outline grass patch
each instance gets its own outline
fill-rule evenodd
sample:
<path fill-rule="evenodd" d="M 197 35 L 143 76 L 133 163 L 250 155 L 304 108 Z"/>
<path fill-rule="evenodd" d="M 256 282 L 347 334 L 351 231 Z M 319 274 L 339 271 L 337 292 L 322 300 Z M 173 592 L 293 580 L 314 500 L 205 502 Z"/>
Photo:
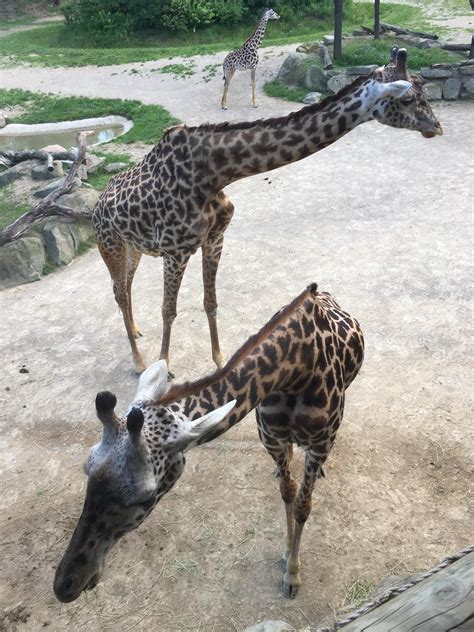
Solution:
<path fill-rule="evenodd" d="M 162 67 L 156 70 L 157 72 L 167 74 L 171 74 L 182 77 L 187 77 L 192 76 L 196 72 L 195 68 L 195 64 L 190 63 L 188 64 L 170 64 Z"/>
<path fill-rule="evenodd" d="M 60 66 L 68 67 L 90 65 L 102 66 L 155 60 L 167 57 L 198 55 L 239 48 L 256 26 L 254 20 L 232 25 L 216 25 L 191 33 L 176 33 L 161 31 L 145 32 L 127 40 L 113 41 L 106 47 L 97 45 L 89 39 L 89 35 L 66 28 L 65 24 L 52 24 L 13 34 L 0 39 L 0 53 L 4 64 L 24 62 L 35 65 Z M 326 21 L 312 17 L 300 18 L 296 19 L 275 21 L 268 27 L 263 46 L 280 45 L 318 39 L 333 30 L 332 18 Z M 428 26 L 420 8 L 389 3 L 381 3 L 381 20 L 419 28 Z M 373 20 L 373 2 L 352 4 L 352 15 L 344 21 L 343 28 L 348 32 L 362 23 L 371 24 Z"/>
<path fill-rule="evenodd" d="M 347 605 L 352 605 L 356 608 L 360 606 L 367 601 L 370 593 L 373 589 L 374 585 L 372 581 L 364 579 L 354 581 L 351 585 L 347 587 L 347 591 L 342 604 L 342 608 Z"/>
<path fill-rule="evenodd" d="M 372 64 L 382 65 L 386 64 L 390 56 L 390 50 L 394 44 L 394 40 L 371 41 L 365 41 L 360 44 L 355 44 L 343 47 L 343 51 L 341 59 L 335 65 L 339 67 L 355 66 L 359 65 Z M 418 70 L 422 67 L 435 63 L 454 61 L 453 62 L 466 58 L 464 56 L 440 49 L 428 49 L 408 48 L 408 66 L 410 70 Z"/>
<path fill-rule="evenodd" d="M 95 155 L 105 158 L 104 164 L 94 173 L 89 175 L 87 182 L 97 190 L 102 191 L 106 186 L 112 177 L 118 174 L 116 173 L 109 173 L 105 170 L 105 166 L 111 163 L 118 162 L 126 163 L 127 165 L 124 170 L 128 168 L 132 164 L 132 160 L 128 154 L 119 154 L 105 153 L 98 151 L 94 151 Z"/>
<path fill-rule="evenodd" d="M 127 101 L 116 99 L 91 99 L 83 97 L 59 97 L 51 95 L 46 95 L 19 90 L 0 90 L 0 103 L 12 106 L 20 105 L 26 108 L 27 112 L 15 117 L 7 117 L 7 122 L 26 123 L 42 123 L 89 118 L 111 115 L 120 115 L 132 120 L 134 124 L 130 131 L 116 140 L 121 143 L 132 143 L 138 141 L 154 144 L 160 140 L 165 129 L 179 122 L 160 106 L 150 105 L 144 105 L 137 101 Z"/>
<path fill-rule="evenodd" d="M 15 200 L 10 187 L 8 186 L 0 189 L 0 230 L 8 226 L 31 208 L 29 204 L 21 203 Z"/>
<path fill-rule="evenodd" d="M 310 91 L 308 89 L 296 87 L 290 87 L 277 82 L 278 81 L 271 81 L 264 84 L 264 93 L 268 96 L 284 99 L 288 101 L 302 102 L 304 98 Z"/>
<path fill-rule="evenodd" d="M 57 266 L 51 262 L 52 261 L 47 260 L 43 267 L 42 274 L 42 276 L 46 276 L 51 273 L 55 271 L 57 268 Z"/>
<path fill-rule="evenodd" d="M 203 69 L 203 79 L 206 83 L 210 81 L 218 72 L 221 67 L 221 64 L 208 64 L 210 65 L 206 65 Z"/>

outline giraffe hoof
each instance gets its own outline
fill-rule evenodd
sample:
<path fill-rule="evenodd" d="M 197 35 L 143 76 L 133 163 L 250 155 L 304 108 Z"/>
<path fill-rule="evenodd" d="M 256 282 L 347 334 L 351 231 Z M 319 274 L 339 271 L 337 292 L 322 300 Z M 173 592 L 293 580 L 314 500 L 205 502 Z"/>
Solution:
<path fill-rule="evenodd" d="M 227 106 L 221 105 L 223 106 L 221 106 L 223 110 L 227 110 L 228 109 Z"/>
<path fill-rule="evenodd" d="M 253 106 L 254 108 L 258 108 L 258 104 L 254 103 Z"/>
<path fill-rule="evenodd" d="M 294 599 L 296 596 L 298 592 L 299 588 L 299 584 L 297 583 L 287 583 L 284 578 L 282 582 L 282 591 L 285 598 L 290 599 Z"/>
<path fill-rule="evenodd" d="M 139 330 L 136 330 L 133 335 L 134 338 L 137 339 L 144 336 L 143 335 Z"/>
<path fill-rule="evenodd" d="M 139 375 L 145 371 L 147 367 L 146 368 L 146 364 L 141 360 L 139 361 L 135 361 L 135 372 Z"/>
<path fill-rule="evenodd" d="M 170 371 L 168 371 L 168 376 L 167 374 L 168 382 L 170 382 L 175 378 L 175 374 Z"/>

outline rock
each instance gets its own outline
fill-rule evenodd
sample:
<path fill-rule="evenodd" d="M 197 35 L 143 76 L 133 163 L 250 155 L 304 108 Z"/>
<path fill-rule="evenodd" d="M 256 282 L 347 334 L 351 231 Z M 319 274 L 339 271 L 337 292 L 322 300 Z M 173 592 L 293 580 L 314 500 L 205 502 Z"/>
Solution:
<path fill-rule="evenodd" d="M 442 42 L 438 40 L 425 39 L 420 42 L 416 45 L 417 48 L 422 49 L 426 49 L 441 48 L 443 42 Z"/>
<path fill-rule="evenodd" d="M 452 75 L 452 70 L 449 68 L 435 68 L 421 67 L 420 72 L 421 76 L 425 78 L 450 78 Z"/>
<path fill-rule="evenodd" d="M 304 79 L 306 72 L 306 67 L 305 63 L 309 56 L 302 53 L 291 53 L 284 61 L 280 69 L 276 80 L 286 85 L 298 85 Z"/>
<path fill-rule="evenodd" d="M 442 91 L 443 99 L 448 100 L 454 100 L 458 98 L 460 94 L 462 85 L 459 77 L 454 76 L 446 80 L 443 84 Z"/>
<path fill-rule="evenodd" d="M 458 67 L 458 71 L 463 75 L 474 75 L 474 63 L 469 65 L 464 66 L 460 66 Z"/>
<path fill-rule="evenodd" d="M 352 31 L 352 35 L 356 37 L 367 36 L 367 32 L 362 29 L 355 29 Z"/>
<path fill-rule="evenodd" d="M 48 153 L 66 153 L 67 150 L 62 146 L 58 144 L 52 144 L 42 148 L 41 151 L 44 151 Z"/>
<path fill-rule="evenodd" d="M 31 170 L 31 176 L 33 180 L 51 180 L 60 177 L 64 176 L 64 172 L 63 167 L 61 161 L 53 161 L 53 171 L 48 171 L 46 164 L 38 165 Z"/>
<path fill-rule="evenodd" d="M 87 168 L 85 164 L 80 164 L 77 171 L 77 177 L 82 181 L 87 181 L 88 176 L 88 172 Z"/>
<path fill-rule="evenodd" d="M 5 115 L 3 111 L 0 111 L 0 128 L 1 128 L 5 127 L 6 123 L 6 120 Z"/>
<path fill-rule="evenodd" d="M 43 242 L 39 236 L 33 235 L 16 240 L 0 247 L 0 289 L 5 289 L 10 287 L 39 280 L 46 262 L 46 257 Z"/>
<path fill-rule="evenodd" d="M 319 52 L 321 48 L 321 43 L 317 42 L 312 42 L 314 43 L 303 44 L 297 47 L 296 52 L 301 53 L 312 55 L 319 55 Z"/>
<path fill-rule="evenodd" d="M 326 91 L 327 83 L 328 79 L 325 73 L 320 67 L 316 65 L 312 65 L 307 69 L 304 83 L 306 88 L 322 92 Z"/>
<path fill-rule="evenodd" d="M 303 100 L 303 103 L 308 104 L 312 104 L 317 103 L 321 100 L 322 96 L 323 95 L 319 92 L 311 92 L 306 95 Z"/>
<path fill-rule="evenodd" d="M 40 189 L 32 194 L 37 198 L 41 199 L 45 197 L 50 193 L 61 186 L 64 182 L 67 176 L 63 176 L 65 177 L 55 179 L 48 185 L 41 189 Z M 80 179 L 76 178 L 75 177 L 74 188 L 80 187 L 81 183 Z"/>
<path fill-rule="evenodd" d="M 326 46 L 335 44 L 334 43 L 334 35 L 327 35 L 323 37 L 323 42 Z"/>
<path fill-rule="evenodd" d="M 438 100 L 442 99 L 442 84 L 435 82 L 428 82 L 423 85 L 423 91 L 425 95 L 428 100 Z"/>
<path fill-rule="evenodd" d="M 474 96 L 474 77 L 464 81 L 462 86 L 464 91 L 466 91 L 470 98 Z"/>
<path fill-rule="evenodd" d="M 243 632 L 290 632 L 296 629 L 288 623 L 282 620 L 267 620 L 262 622 L 258 623 L 246 628 Z"/>
<path fill-rule="evenodd" d="M 71 193 L 63 195 L 58 198 L 58 203 L 71 208 L 77 210 L 91 214 L 100 194 L 97 190 L 90 188 L 84 188 L 82 187 Z"/>
<path fill-rule="evenodd" d="M 121 171 L 131 166 L 127 163 L 117 162 L 115 163 L 110 163 L 104 167 L 104 170 L 108 173 L 116 173 Z"/>
<path fill-rule="evenodd" d="M 352 83 L 355 77 L 350 77 L 343 73 L 330 78 L 327 84 L 327 88 L 334 93 L 338 93 L 341 89 L 348 85 Z"/>
<path fill-rule="evenodd" d="M 0 173 L 0 187 L 3 187 L 20 178 L 30 174 L 31 170 L 37 165 L 37 162 L 32 160 L 24 161 L 17 164 Z"/>
<path fill-rule="evenodd" d="M 346 75 L 368 76 L 379 66 L 375 65 L 363 65 L 362 66 L 348 67 L 345 71 Z"/>
<path fill-rule="evenodd" d="M 43 237 L 48 258 L 53 264 L 58 266 L 65 265 L 71 262 L 75 255 L 78 249 L 80 241 L 74 226 L 74 220 L 59 218 L 55 217 L 47 222 L 43 229 Z"/>
<path fill-rule="evenodd" d="M 89 174 L 94 174 L 104 163 L 106 158 L 97 156 L 94 154 L 87 154 L 85 162 L 86 167 Z"/>

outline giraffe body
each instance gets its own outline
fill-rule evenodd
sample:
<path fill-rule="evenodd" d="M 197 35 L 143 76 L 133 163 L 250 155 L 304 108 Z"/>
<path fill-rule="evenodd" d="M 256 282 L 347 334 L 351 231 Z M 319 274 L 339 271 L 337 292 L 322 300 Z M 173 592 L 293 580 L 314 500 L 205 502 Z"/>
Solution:
<path fill-rule="evenodd" d="M 256 98 L 256 87 L 255 83 L 256 77 L 256 69 L 259 59 L 258 52 L 265 33 L 265 31 L 268 20 L 281 18 L 276 12 L 271 9 L 266 9 L 260 18 L 257 27 L 255 31 L 240 48 L 229 53 L 224 60 L 223 64 L 224 82 L 224 91 L 221 103 L 222 109 L 227 109 L 227 96 L 229 87 L 231 80 L 234 75 L 236 70 L 241 71 L 249 70 L 251 74 L 252 94 L 253 107 L 257 107 Z"/>
<path fill-rule="evenodd" d="M 305 107 L 284 117 L 232 124 L 228 123 L 190 127 L 182 125 L 170 129 L 163 138 L 139 164 L 113 178 L 99 199 L 92 216 L 99 249 L 112 277 L 115 297 L 122 312 L 137 371 L 144 371 L 145 364 L 136 344 L 136 338 L 140 335 L 132 315 L 131 292 L 133 278 L 143 253 L 164 257 L 163 335 L 160 357 L 168 362 L 170 338 L 180 284 L 190 256 L 201 247 L 203 260 L 204 306 L 209 324 L 213 360 L 222 367 L 223 359 L 219 344 L 216 316 L 217 308 L 215 281 L 223 244 L 223 234 L 232 217 L 234 207 L 223 191 L 224 186 L 242 178 L 274 169 L 304 158 L 328 146 L 362 123 L 373 120 L 395 127 L 416 130 L 428 138 L 442 133 L 441 127 L 424 97 L 419 79 L 408 75 L 406 69 L 406 50 L 397 51 L 395 62 L 375 71 L 369 78 L 358 79 L 339 93 L 317 104 Z"/>
<path fill-rule="evenodd" d="M 106 553 L 121 536 L 138 526 L 176 482 L 184 469 L 186 450 L 214 439 L 245 417 L 252 409 L 256 409 L 259 434 L 264 446 L 276 463 L 280 480 L 280 492 L 285 505 L 288 532 L 284 563 L 283 592 L 288 597 L 294 597 L 300 584 L 299 551 L 302 530 L 311 510 L 311 499 L 314 483 L 323 472 L 322 468 L 332 446 L 343 415 L 345 391 L 357 374 L 362 363 L 364 346 L 362 333 L 356 320 L 340 308 L 328 293 L 318 293 L 314 283 L 290 304 L 281 310 L 254 336 L 247 341 L 223 369 L 198 381 L 170 387 L 167 392 L 167 369 L 164 360 L 149 367 L 141 377 L 137 394 L 125 418 L 118 418 L 114 412 L 116 397 L 110 393 L 100 393 L 96 400 L 97 411 L 104 428 L 102 441 L 93 448 L 84 468 L 89 478 L 84 510 L 56 574 L 55 591 L 60 601 L 73 601 L 85 589 L 95 586 L 102 571 Z M 298 492 L 289 468 L 294 443 L 305 451 L 304 477 Z"/>

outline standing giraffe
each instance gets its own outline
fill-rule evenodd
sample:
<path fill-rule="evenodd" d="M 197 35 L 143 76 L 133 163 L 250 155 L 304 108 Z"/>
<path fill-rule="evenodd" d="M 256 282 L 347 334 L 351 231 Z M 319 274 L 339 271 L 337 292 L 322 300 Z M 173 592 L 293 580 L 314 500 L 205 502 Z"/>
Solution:
<path fill-rule="evenodd" d="M 167 387 L 167 366 L 163 360 L 152 365 L 140 377 L 137 394 L 124 419 L 115 415 L 116 396 L 109 392 L 98 393 L 96 400 L 97 414 L 103 425 L 103 440 L 93 447 L 84 467 L 89 478 L 83 512 L 57 571 L 54 584 L 55 595 L 63 602 L 73 601 L 85 590 L 95 587 L 100 577 L 107 552 L 120 537 L 139 526 L 160 500 L 174 485 L 182 473 L 185 465 L 184 451 L 215 438 L 240 421 L 255 407 L 260 440 L 277 465 L 287 522 L 287 544 L 283 559 L 283 594 L 294 598 L 301 583 L 299 553 L 302 531 L 311 511 L 311 498 L 316 479 L 324 474 L 323 467 L 332 446 L 343 415 L 345 392 L 359 371 L 363 358 L 364 347 L 363 336 L 357 321 L 339 307 L 329 294 L 318 292 L 314 283 L 275 316 L 240 348 L 225 367 L 198 381 Z M 294 442 L 305 452 L 304 476 L 298 492 L 289 468 Z"/>
<path fill-rule="evenodd" d="M 362 123 L 373 120 L 393 127 L 418 130 L 426 139 L 442 134 L 442 129 L 425 98 L 419 78 L 408 75 L 406 67 L 407 53 L 402 49 L 397 52 L 396 63 L 374 71 L 370 77 L 357 79 L 337 94 L 283 117 L 249 122 L 202 125 L 198 127 L 176 126 L 167 131 L 161 141 L 137 165 L 113 178 L 97 202 L 92 217 L 99 249 L 112 277 L 115 298 L 122 312 L 137 371 L 144 371 L 145 365 L 136 343 L 139 333 L 132 316 L 131 290 L 133 278 L 143 253 L 164 257 L 163 333 L 160 357 L 169 363 L 169 343 L 180 284 L 190 256 L 201 247 L 203 264 L 204 306 L 209 324 L 213 359 L 219 368 L 223 363 L 216 321 L 217 305 L 215 281 L 223 244 L 223 235 L 231 219 L 234 207 L 222 190 L 227 185 L 241 178 L 268 171 L 304 158 L 328 146 Z"/>
<path fill-rule="evenodd" d="M 249 69 L 251 74 L 252 94 L 252 102 L 254 107 L 257 107 L 256 98 L 256 85 L 255 81 L 256 75 L 256 69 L 259 60 L 258 51 L 264 36 L 266 27 L 268 20 L 281 18 L 278 14 L 271 9 L 266 9 L 259 20 L 256 30 L 239 49 L 231 52 L 227 55 L 223 63 L 224 81 L 224 91 L 221 103 L 222 109 L 227 109 L 227 95 L 230 83 L 234 75 L 236 70 L 244 71 Z"/>

